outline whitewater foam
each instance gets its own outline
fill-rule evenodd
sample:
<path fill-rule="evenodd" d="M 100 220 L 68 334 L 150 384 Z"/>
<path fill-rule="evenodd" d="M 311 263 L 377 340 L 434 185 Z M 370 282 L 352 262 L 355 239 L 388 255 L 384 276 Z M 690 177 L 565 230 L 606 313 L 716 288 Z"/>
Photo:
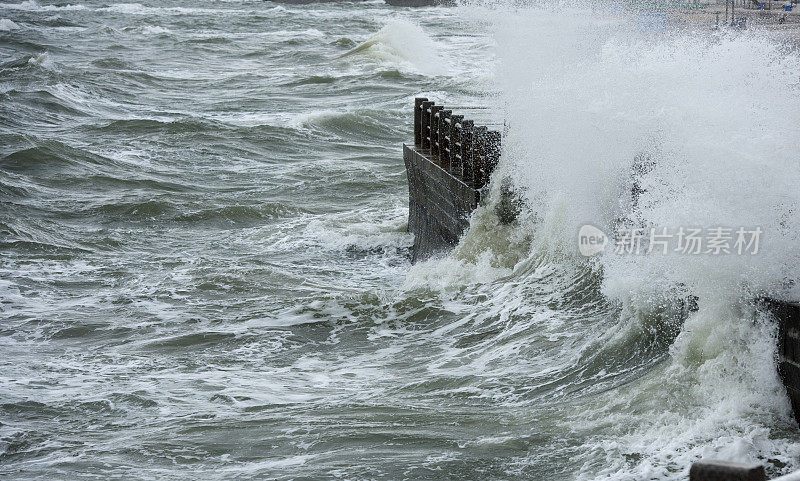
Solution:
<path fill-rule="evenodd" d="M 446 69 L 447 62 L 439 54 L 439 47 L 420 26 L 408 20 L 398 18 L 388 21 L 383 28 L 359 45 L 342 55 L 342 58 L 358 54 L 368 55 L 377 60 L 408 68 L 429 75 L 435 75 L 443 73 Z"/>
<path fill-rule="evenodd" d="M 147 25 L 142 27 L 141 28 L 141 32 L 146 35 L 168 35 L 173 32 L 169 29 L 161 26 L 155 25 Z"/>
<path fill-rule="evenodd" d="M 46 69 L 51 70 L 55 69 L 55 65 L 52 58 L 48 52 L 43 52 L 39 54 L 31 57 L 28 61 L 29 65 L 37 66 Z"/>
<path fill-rule="evenodd" d="M 21 28 L 18 24 L 13 21 L 8 19 L 3 18 L 1 19 L 0 20 L 0 31 L 6 31 L 17 30 Z"/>
<path fill-rule="evenodd" d="M 6 3 L 0 3 L 0 8 L 30 11 L 66 11 L 85 10 L 87 6 L 80 4 L 45 5 L 44 6 L 40 5 L 34 0 L 26 0 L 18 4 Z"/>
<path fill-rule="evenodd" d="M 140 3 L 120 3 L 97 9 L 99 10 L 125 14 L 138 15 L 204 15 L 209 14 L 213 15 L 218 14 L 241 14 L 240 10 L 219 9 L 207 8 L 181 7 L 155 7 L 144 5 Z"/>

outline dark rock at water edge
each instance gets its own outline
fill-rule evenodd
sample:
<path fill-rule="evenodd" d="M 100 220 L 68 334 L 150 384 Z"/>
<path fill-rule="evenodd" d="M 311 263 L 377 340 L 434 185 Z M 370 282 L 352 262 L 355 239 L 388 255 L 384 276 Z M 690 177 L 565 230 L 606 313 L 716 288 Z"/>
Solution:
<path fill-rule="evenodd" d="M 766 475 L 764 467 L 760 465 L 751 465 L 712 460 L 694 463 L 691 467 L 690 472 L 690 481 L 766 481 Z"/>
<path fill-rule="evenodd" d="M 384 0 L 386 4 L 393 6 L 406 7 L 416 7 L 435 6 L 439 5 L 444 6 L 454 6 L 456 1 L 446 0 Z"/>
<path fill-rule="evenodd" d="M 301 5 L 321 3 L 332 3 L 343 2 L 343 0 L 266 0 L 276 3 L 288 4 L 293 5 Z M 346 0 L 350 3 L 355 2 L 362 2 L 366 0 Z"/>

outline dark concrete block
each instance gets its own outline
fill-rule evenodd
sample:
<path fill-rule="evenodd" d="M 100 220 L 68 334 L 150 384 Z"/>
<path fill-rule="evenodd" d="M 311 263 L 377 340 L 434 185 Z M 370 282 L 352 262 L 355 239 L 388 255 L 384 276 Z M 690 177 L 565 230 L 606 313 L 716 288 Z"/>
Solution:
<path fill-rule="evenodd" d="M 766 474 L 763 466 L 759 465 L 750 465 L 710 460 L 695 463 L 691 466 L 690 473 L 690 481 L 766 481 Z"/>

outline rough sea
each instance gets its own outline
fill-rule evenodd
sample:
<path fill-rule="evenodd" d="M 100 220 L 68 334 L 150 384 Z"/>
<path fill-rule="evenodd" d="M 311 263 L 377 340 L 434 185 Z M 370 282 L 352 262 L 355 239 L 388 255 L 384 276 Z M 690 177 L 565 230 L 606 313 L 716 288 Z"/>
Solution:
<path fill-rule="evenodd" d="M 0 4 L 0 478 L 12 480 L 682 480 L 700 457 L 762 463 L 773 476 L 800 468 L 800 434 L 775 368 L 775 324 L 750 301 L 765 294 L 796 298 L 792 282 L 800 267 L 800 199 L 796 129 L 800 122 L 800 54 L 768 31 L 712 31 L 707 24 L 644 32 L 634 12 L 575 5 L 492 5 L 406 9 L 373 2 L 292 6 L 263 1 L 211 0 L 26 2 Z M 477 123 L 505 125 L 504 152 L 496 178 L 510 178 L 526 207 L 513 225 L 501 225 L 489 203 L 473 213 L 472 227 L 454 252 L 411 265 L 412 235 L 406 232 L 408 193 L 400 144 L 412 141 L 412 104 L 417 95 L 456 105 L 490 107 L 473 115 Z M 604 229 L 633 218 L 651 226 L 762 226 L 765 235 L 758 256 L 579 256 L 577 227 L 588 223 Z M 632 162 L 642 151 L 658 162 L 639 182 L 645 190 L 633 212 L 625 202 Z M 689 295 L 698 297 L 698 310 L 685 309 Z"/>

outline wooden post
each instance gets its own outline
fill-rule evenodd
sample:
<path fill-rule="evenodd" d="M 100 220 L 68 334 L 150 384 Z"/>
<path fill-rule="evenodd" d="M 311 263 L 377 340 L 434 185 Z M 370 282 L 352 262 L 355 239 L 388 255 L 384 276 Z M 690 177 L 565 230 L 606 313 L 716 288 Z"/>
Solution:
<path fill-rule="evenodd" d="M 497 131 L 488 131 L 486 134 L 486 147 L 485 155 L 486 155 L 484 168 L 485 170 L 485 179 L 484 184 L 488 184 L 491 176 L 493 172 L 498 165 L 501 153 L 501 133 Z"/>
<path fill-rule="evenodd" d="M 462 166 L 462 178 L 470 187 L 474 187 L 475 183 L 475 176 L 472 156 L 473 148 L 474 126 L 474 122 L 470 120 L 466 120 L 461 122 L 459 154 Z"/>
<path fill-rule="evenodd" d="M 430 149 L 430 109 L 436 104 L 431 101 L 424 101 L 421 105 L 421 114 L 420 124 L 421 142 L 420 147 L 423 149 Z"/>
<path fill-rule="evenodd" d="M 475 149 L 473 154 L 475 181 L 475 188 L 481 188 L 488 184 L 492 173 L 499 160 L 500 154 L 500 133 L 496 131 L 490 131 L 485 127 L 479 127 L 475 129 Z"/>
<path fill-rule="evenodd" d="M 429 130 L 430 154 L 434 159 L 438 158 L 438 115 L 439 111 L 443 110 L 444 106 L 431 106 L 430 111 L 430 119 L 428 129 Z"/>
<path fill-rule="evenodd" d="M 453 115 L 449 118 L 451 119 L 450 132 L 448 138 L 448 156 L 450 165 L 449 172 L 463 181 L 463 161 L 461 155 L 461 132 L 463 128 L 463 115 Z"/>
<path fill-rule="evenodd" d="M 448 171 L 450 161 L 449 150 L 449 138 L 452 110 L 443 110 L 439 112 L 438 131 L 437 140 L 438 138 L 438 147 L 437 151 L 438 155 L 438 164 Z"/>
<path fill-rule="evenodd" d="M 427 98 L 417 97 L 414 104 L 414 142 L 416 147 L 421 147 L 422 143 L 422 119 L 424 118 L 422 110 L 424 101 L 425 103 L 428 99 Z"/>
<path fill-rule="evenodd" d="M 489 130 L 484 126 L 474 127 L 474 132 L 472 150 L 473 169 L 474 175 L 474 188 L 479 189 L 484 186 L 484 180 L 487 176 L 484 175 L 485 167 L 485 151 L 486 133 Z"/>

